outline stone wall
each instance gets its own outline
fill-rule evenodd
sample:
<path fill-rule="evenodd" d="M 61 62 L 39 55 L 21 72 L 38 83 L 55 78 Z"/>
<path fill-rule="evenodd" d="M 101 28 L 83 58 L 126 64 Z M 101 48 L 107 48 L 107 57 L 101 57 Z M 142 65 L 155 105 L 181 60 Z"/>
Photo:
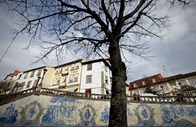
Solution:
<path fill-rule="evenodd" d="M 32 95 L 22 99 L 0 106 L 0 126 L 49 126 L 54 127 L 54 126 L 58 127 L 83 126 L 107 126 L 109 121 L 109 109 L 110 105 L 109 101 L 92 100 L 82 99 L 78 99 L 62 97 L 55 96 L 37 95 Z M 196 126 L 196 105 L 180 104 L 163 104 L 155 103 L 157 104 L 149 103 L 127 103 L 128 126 L 166 126 L 187 127 Z"/>

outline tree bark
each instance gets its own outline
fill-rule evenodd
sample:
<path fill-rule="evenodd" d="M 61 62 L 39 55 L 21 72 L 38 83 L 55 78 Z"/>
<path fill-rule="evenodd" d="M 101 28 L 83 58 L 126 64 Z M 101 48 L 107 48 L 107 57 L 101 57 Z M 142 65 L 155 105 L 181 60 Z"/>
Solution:
<path fill-rule="evenodd" d="M 114 43 L 110 44 L 109 50 L 110 58 L 112 73 L 112 91 L 110 107 L 110 116 L 109 127 L 127 127 L 127 108 L 126 91 L 126 84 L 125 82 L 127 78 L 126 77 L 126 69 L 125 65 L 122 61 L 120 53 L 120 49 L 117 41 Z"/>

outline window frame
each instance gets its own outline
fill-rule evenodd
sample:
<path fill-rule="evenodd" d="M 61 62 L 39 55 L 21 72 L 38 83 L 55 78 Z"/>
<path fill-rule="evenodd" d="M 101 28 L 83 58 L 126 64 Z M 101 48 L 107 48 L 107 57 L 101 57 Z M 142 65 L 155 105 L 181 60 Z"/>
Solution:
<path fill-rule="evenodd" d="M 86 84 L 88 84 L 92 83 L 92 75 L 86 75 Z"/>
<path fill-rule="evenodd" d="M 27 72 L 26 74 L 25 72 L 24 79 L 27 79 L 29 73 Z"/>
<path fill-rule="evenodd" d="M 36 76 L 39 76 L 37 77 L 41 76 L 41 74 L 42 70 L 40 69 L 39 69 Z"/>
<path fill-rule="evenodd" d="M 30 77 L 30 78 L 34 77 L 35 73 L 35 71 L 32 71 Z"/>
<path fill-rule="evenodd" d="M 87 64 L 87 71 L 93 70 L 92 69 L 92 63 L 88 63 L 90 64 Z"/>
<path fill-rule="evenodd" d="M 191 85 L 196 88 L 196 79 L 192 79 L 191 81 Z"/>
<path fill-rule="evenodd" d="M 74 74 L 73 78 L 74 82 L 78 82 L 78 80 L 79 74 Z"/>
<path fill-rule="evenodd" d="M 27 88 L 29 88 L 32 83 L 32 81 L 28 81 L 26 87 Z"/>

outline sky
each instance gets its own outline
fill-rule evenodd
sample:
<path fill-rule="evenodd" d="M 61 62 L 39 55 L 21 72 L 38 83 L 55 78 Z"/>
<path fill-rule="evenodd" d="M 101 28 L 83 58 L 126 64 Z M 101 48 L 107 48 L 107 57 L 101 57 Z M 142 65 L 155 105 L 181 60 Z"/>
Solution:
<path fill-rule="evenodd" d="M 181 7 L 165 8 L 160 11 L 161 14 L 169 15 L 170 19 L 169 23 L 168 21 L 169 26 L 163 30 L 161 34 L 164 35 L 161 39 L 155 38 L 147 39 L 151 52 L 147 55 L 152 56 L 149 60 L 145 60 L 131 55 L 127 56 L 128 60 L 133 63 L 126 63 L 127 67 L 129 68 L 127 74 L 128 78 L 128 82 L 156 74 L 160 73 L 165 77 L 177 74 L 183 73 L 187 73 L 191 72 L 196 71 L 196 57 L 195 53 L 196 49 L 196 2 L 191 5 L 183 9 Z M 36 57 L 41 49 L 37 45 L 32 45 L 28 50 L 24 49 L 28 46 L 29 37 L 26 35 L 20 35 L 13 43 L 6 54 L 0 62 L 0 81 L 8 74 L 14 70 L 18 70 L 23 71 L 42 66 L 54 66 L 58 65 L 55 55 L 50 55 L 47 60 L 40 62 L 36 64 L 32 64 L 36 59 Z M 7 13 L 0 13 L 0 58 L 3 54 L 5 52 L 11 41 L 12 37 L 11 29 L 15 28 L 15 25 L 12 19 L 5 14 Z M 70 54 L 66 56 L 65 55 L 63 60 L 60 64 L 72 61 L 80 58 Z"/>

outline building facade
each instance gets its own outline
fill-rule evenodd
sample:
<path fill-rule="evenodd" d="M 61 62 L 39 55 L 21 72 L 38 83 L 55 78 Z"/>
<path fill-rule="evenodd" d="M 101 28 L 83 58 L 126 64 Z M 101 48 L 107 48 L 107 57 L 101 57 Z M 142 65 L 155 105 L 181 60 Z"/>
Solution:
<path fill-rule="evenodd" d="M 59 89 L 72 92 L 76 91 L 79 92 L 79 88 L 81 83 L 81 77 L 82 65 L 82 61 L 84 60 L 80 59 L 75 61 L 74 61 L 64 64 L 54 67 L 55 69 L 55 74 L 54 72 L 52 87 L 49 88 L 54 89 Z"/>
<path fill-rule="evenodd" d="M 97 60 L 87 61 L 82 63 L 82 74 L 81 81 L 80 92 L 85 93 L 102 94 L 110 94 L 111 92 L 111 83 L 112 73 L 110 69 L 110 65 L 108 61 L 103 59 L 99 59 Z"/>
<path fill-rule="evenodd" d="M 13 92 L 18 92 L 29 89 L 35 88 L 41 86 L 39 87 L 49 88 L 51 83 L 52 83 L 51 74 L 54 73 L 54 69 L 50 67 L 43 66 L 43 67 L 36 68 L 29 70 L 22 72 L 24 73 L 20 73 L 17 75 L 17 79 L 15 80 L 13 88 L 12 87 Z"/>
<path fill-rule="evenodd" d="M 143 78 L 144 79 L 141 79 L 130 82 L 129 86 L 130 94 L 132 95 L 136 94 L 137 95 L 144 93 L 145 89 L 149 86 L 155 83 L 162 81 L 163 77 L 161 74 L 158 74 L 151 76 Z"/>
<path fill-rule="evenodd" d="M 187 96 L 187 95 L 191 96 L 191 95 L 195 96 L 196 94 L 195 92 L 191 92 L 191 91 L 195 91 L 196 87 L 196 72 L 190 72 L 192 73 L 180 74 L 168 77 L 164 77 L 160 74 L 155 75 L 148 77 L 142 79 L 136 80 L 130 83 L 129 89 L 131 93 L 131 95 L 138 94 L 142 94 L 146 92 L 156 93 L 158 95 L 164 95 L 171 96 L 182 95 L 182 94 Z"/>

